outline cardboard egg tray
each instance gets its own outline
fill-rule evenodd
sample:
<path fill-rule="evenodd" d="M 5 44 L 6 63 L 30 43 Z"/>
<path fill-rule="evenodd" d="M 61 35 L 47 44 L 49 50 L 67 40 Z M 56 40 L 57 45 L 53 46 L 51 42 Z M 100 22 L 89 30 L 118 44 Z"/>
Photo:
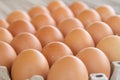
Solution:
<path fill-rule="evenodd" d="M 41 5 L 45 6 L 52 0 L 9 0 L 11 1 L 7 0 L 0 0 L 0 18 L 6 18 L 7 15 L 12 11 L 16 9 L 21 9 L 26 11 L 30 9 L 32 6 L 37 5 Z M 82 1 L 86 3 L 89 7 L 94 8 L 99 5 L 103 4 L 107 4 L 110 5 L 115 9 L 116 13 L 120 13 L 120 5 L 119 7 L 120 1 L 118 0 L 91 0 L 93 1 L 89 0 L 80 0 L 78 1 Z M 115 66 L 113 70 L 113 72 L 111 76 L 110 80 L 120 80 L 120 61 L 118 62 L 112 62 L 116 65 Z M 0 66 L 0 80 L 11 80 L 7 69 L 5 66 Z M 90 80 L 108 80 L 104 74 L 100 73 L 94 73 L 90 75 Z M 32 75 L 34 76 L 29 79 L 25 79 L 28 80 L 44 80 L 44 78 L 42 76 L 38 75 Z M 76 0 L 62 0 L 67 4 L 69 4 L 75 1 Z M 117 72 L 116 70 L 117 68 Z"/>

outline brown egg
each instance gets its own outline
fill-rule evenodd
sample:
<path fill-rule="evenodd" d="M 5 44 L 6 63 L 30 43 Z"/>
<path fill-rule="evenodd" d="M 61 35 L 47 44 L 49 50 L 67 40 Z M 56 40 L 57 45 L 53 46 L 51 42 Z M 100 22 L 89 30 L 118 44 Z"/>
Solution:
<path fill-rule="evenodd" d="M 38 15 L 41 14 L 47 14 L 45 13 L 50 14 L 47 8 L 43 6 L 39 5 L 38 6 L 34 6 L 30 9 L 28 13 L 31 17 L 32 18 L 33 18 Z"/>
<path fill-rule="evenodd" d="M 37 31 L 40 27 L 41 27 L 45 25 L 51 25 L 55 26 L 56 24 L 54 20 L 50 15 L 46 14 L 41 14 L 32 19 L 32 23 L 35 27 Z"/>
<path fill-rule="evenodd" d="M 4 41 L 8 43 L 9 43 L 13 40 L 13 36 L 12 35 L 7 29 L 0 27 L 0 41 Z"/>
<path fill-rule="evenodd" d="M 64 40 L 64 41 L 71 49 L 75 56 L 81 49 L 88 47 L 93 47 L 94 46 L 94 42 L 92 38 L 89 33 L 85 30 L 81 28 L 77 29 L 79 28 L 72 30 L 69 34 L 68 32 L 68 36 L 67 34 Z"/>
<path fill-rule="evenodd" d="M 77 15 L 79 14 L 83 11 L 89 8 L 84 2 L 78 1 L 76 1 L 71 4 L 69 5 L 71 6 L 69 6 L 72 11 L 73 12 L 75 16 L 79 16 Z"/>
<path fill-rule="evenodd" d="M 42 45 L 43 46 L 44 46 L 48 43 L 54 41 L 63 41 L 63 36 L 61 32 L 54 26 L 50 25 L 47 25 L 43 27 L 38 29 L 35 34 L 38 38 L 40 41 Z"/>
<path fill-rule="evenodd" d="M 65 56 L 56 61 L 51 68 L 48 74 L 47 80 L 88 80 L 88 73 L 86 68 L 82 61 L 80 60 L 76 57 L 71 55 L 66 55 L 68 56 Z"/>
<path fill-rule="evenodd" d="M 95 21 L 100 21 L 101 19 L 99 15 L 95 10 L 91 9 L 86 9 L 88 10 L 85 10 L 79 14 L 77 18 L 82 22 L 85 27 L 87 27 L 92 23 Z"/>
<path fill-rule="evenodd" d="M 105 53 L 108 58 L 110 62 L 115 61 L 120 61 L 120 37 L 116 35 L 113 35 L 106 37 L 99 42 L 96 47 L 100 49 Z"/>
<path fill-rule="evenodd" d="M 8 22 L 4 19 L 0 19 L 0 27 L 2 27 L 7 29 L 9 26 Z"/>
<path fill-rule="evenodd" d="M 28 21 L 23 19 L 20 19 L 15 21 L 11 24 L 10 25 L 8 29 L 12 34 L 14 36 L 15 36 L 20 33 L 23 32 L 29 32 L 34 34 L 36 31 L 33 25 Z"/>
<path fill-rule="evenodd" d="M 33 49 L 42 50 L 41 44 L 37 38 L 32 34 L 27 32 L 23 32 L 15 36 L 11 42 L 12 47 L 16 50 L 17 54 L 18 54 L 23 50 L 33 48 Z"/>
<path fill-rule="evenodd" d="M 110 64 L 108 59 L 104 53 L 100 50 L 94 47 L 87 47 L 89 48 L 85 48 L 78 52 L 78 54 L 76 56 L 81 59 L 86 66 L 88 71 L 89 75 L 92 73 L 101 73 L 105 74 L 109 79 L 110 75 L 110 71 L 111 67 L 110 69 Z"/>
<path fill-rule="evenodd" d="M 44 77 L 45 79 L 47 75 L 49 70 L 49 66 L 47 61 L 43 55 L 42 54 L 42 53 L 37 50 L 33 49 L 27 49 L 23 51 L 20 53 L 21 54 L 17 56 L 13 64 L 11 72 L 12 78 L 12 80 L 25 80 L 30 78 L 34 75 L 40 75 Z"/>
<path fill-rule="evenodd" d="M 7 43 L 2 41 L 0 41 L 0 66 L 6 66 L 10 72 L 11 68 L 11 67 L 13 63 L 13 61 L 14 61 L 16 57 L 16 53 L 14 49 Z"/>
<path fill-rule="evenodd" d="M 97 22 L 94 22 L 86 28 L 86 29 L 92 37 L 96 45 L 101 39 L 102 39 L 107 36 L 112 35 L 113 35 L 112 28 L 111 30 L 110 26 L 105 23 L 100 21 L 95 21 Z"/>
<path fill-rule="evenodd" d="M 19 19 L 24 19 L 30 21 L 30 18 L 28 14 L 21 10 L 16 10 L 14 11 L 9 14 L 8 13 L 7 20 L 9 24 L 10 24 Z"/>
<path fill-rule="evenodd" d="M 52 0 L 48 5 L 47 7 L 51 13 L 54 12 L 55 9 L 61 6 L 66 6 L 65 3 L 60 0 Z"/>
<path fill-rule="evenodd" d="M 119 35 L 120 35 L 120 15 L 116 15 L 111 17 L 105 22 L 111 27 L 112 31 L 113 29 L 114 34 Z"/>
<path fill-rule="evenodd" d="M 60 58 L 67 55 L 73 55 L 73 54 L 70 48 L 65 44 L 61 42 L 57 41 L 55 41 L 48 43 L 42 50 L 42 52 L 48 61 L 49 65 L 52 66 L 50 65 L 54 64 L 54 62 L 58 60 Z"/>
<path fill-rule="evenodd" d="M 76 28 L 84 28 L 83 24 L 76 18 L 68 18 L 63 21 L 57 26 L 59 29 L 63 34 L 65 36 L 72 30 Z"/>
<path fill-rule="evenodd" d="M 69 8 L 64 6 L 65 7 L 61 6 L 63 7 L 59 7 L 54 10 L 55 11 L 51 13 L 52 16 L 56 22 L 58 24 L 64 20 L 65 19 L 70 17 L 74 17 L 73 13 L 72 12 Z"/>
<path fill-rule="evenodd" d="M 99 14 L 100 15 L 102 20 L 105 21 L 110 17 L 116 14 L 114 10 L 111 6 L 107 5 L 101 5 L 97 7 L 96 10 Z"/>

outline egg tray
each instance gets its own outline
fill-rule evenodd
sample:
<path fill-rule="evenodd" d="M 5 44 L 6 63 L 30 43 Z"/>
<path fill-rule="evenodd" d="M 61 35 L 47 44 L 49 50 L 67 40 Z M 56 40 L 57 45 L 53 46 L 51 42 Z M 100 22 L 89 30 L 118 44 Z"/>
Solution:
<path fill-rule="evenodd" d="M 120 61 L 116 61 L 112 62 L 111 68 L 112 67 L 113 67 L 112 69 L 112 71 L 113 69 L 112 74 L 109 80 L 120 80 Z M 11 80 L 9 73 L 6 67 L 7 66 L 0 66 L 0 80 Z M 106 74 L 100 73 L 94 73 L 90 74 L 89 78 L 90 76 L 90 80 L 108 80 L 108 78 L 104 75 Z M 29 79 L 25 79 L 28 80 L 44 80 L 44 78 L 40 75 L 34 75 Z"/>

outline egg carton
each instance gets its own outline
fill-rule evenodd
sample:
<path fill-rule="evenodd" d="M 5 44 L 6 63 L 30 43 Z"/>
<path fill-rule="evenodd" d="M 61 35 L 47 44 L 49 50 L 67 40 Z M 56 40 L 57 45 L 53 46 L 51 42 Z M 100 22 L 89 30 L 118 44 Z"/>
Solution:
<path fill-rule="evenodd" d="M 113 63 L 112 61 L 113 72 L 111 77 L 110 80 L 120 80 L 120 61 L 114 61 Z M 11 80 L 10 75 L 9 77 L 9 73 L 6 67 L 4 66 L 0 66 L 0 80 Z M 108 78 L 104 75 L 106 74 L 100 73 L 94 73 L 90 74 L 90 80 L 108 80 Z M 34 75 L 29 79 L 25 79 L 28 80 L 44 80 L 44 78 L 40 75 Z"/>

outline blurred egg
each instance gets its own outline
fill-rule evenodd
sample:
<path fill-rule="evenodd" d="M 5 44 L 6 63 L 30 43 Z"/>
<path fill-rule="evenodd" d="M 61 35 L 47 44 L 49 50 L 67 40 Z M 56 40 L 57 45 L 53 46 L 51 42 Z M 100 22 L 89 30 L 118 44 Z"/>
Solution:
<path fill-rule="evenodd" d="M 65 3 L 60 0 L 52 0 L 48 5 L 47 7 L 51 13 L 54 12 L 55 9 L 61 6 L 66 6 Z"/>
<path fill-rule="evenodd" d="M 83 24 L 76 18 L 68 18 L 63 21 L 57 26 L 60 31 L 61 31 L 64 36 L 65 36 L 72 30 L 76 28 L 84 28 Z"/>
<path fill-rule="evenodd" d="M 110 26 L 114 33 L 115 34 L 120 36 L 120 15 L 116 15 L 114 16 L 113 16 L 107 19 L 106 23 Z"/>
<path fill-rule="evenodd" d="M 13 61 L 14 61 L 16 57 L 16 53 L 14 49 L 7 43 L 2 41 L 0 41 L 0 66 L 6 66 L 10 72 L 11 68 L 11 67 L 13 63 Z"/>
<path fill-rule="evenodd" d="M 88 10 L 85 10 L 78 15 L 77 18 L 82 22 L 85 27 L 87 27 L 92 23 L 95 21 L 100 21 L 101 19 L 99 15 L 95 10 L 91 9 L 86 9 Z"/>
<path fill-rule="evenodd" d="M 63 7 L 59 7 L 54 10 L 55 11 L 51 13 L 52 16 L 56 22 L 56 24 L 58 24 L 64 20 L 65 19 L 70 17 L 74 17 L 73 13 L 72 12 L 69 8 L 64 6 L 65 7 L 61 6 Z"/>
<path fill-rule="evenodd" d="M 8 29 L 12 34 L 14 36 L 15 36 L 20 33 L 23 32 L 29 32 L 34 34 L 36 31 L 33 25 L 28 21 L 23 19 L 20 19 L 15 21 L 11 24 L 10 25 Z"/>
<path fill-rule="evenodd" d="M 54 41 L 63 41 L 63 36 L 61 32 L 54 26 L 50 25 L 45 25 L 47 26 L 43 26 L 43 27 L 38 29 L 35 34 L 38 38 L 40 41 L 42 45 L 43 46 L 44 46 L 48 43 Z"/>
<path fill-rule="evenodd" d="M 42 53 L 37 50 L 33 49 L 27 49 L 23 51 L 20 53 L 21 54 L 17 56 L 13 64 L 11 72 L 12 78 L 12 80 L 25 80 L 32 77 L 34 75 L 40 75 L 44 77 L 45 79 L 47 75 L 49 70 L 49 66 L 47 61 L 43 55 L 42 54 Z"/>
<path fill-rule="evenodd" d="M 96 47 L 103 51 L 106 55 L 108 58 L 110 62 L 115 61 L 120 61 L 120 37 L 116 35 L 110 35 L 112 36 L 108 36 L 103 39 L 98 43 Z"/>
<path fill-rule="evenodd" d="M 76 56 L 81 59 L 86 66 L 88 71 L 89 75 L 92 73 L 101 73 L 105 74 L 109 79 L 110 75 L 110 71 L 111 67 L 110 69 L 110 64 L 108 59 L 104 53 L 100 50 L 94 47 L 87 47 L 89 48 L 85 48 L 78 52 L 78 54 Z"/>
<path fill-rule="evenodd" d="M 114 10 L 111 6 L 107 5 L 101 5 L 97 7 L 96 10 L 99 14 L 100 15 L 102 20 L 105 21 L 110 17 L 116 14 Z"/>
<path fill-rule="evenodd" d="M 9 24 L 10 24 L 19 19 L 24 19 L 30 21 L 30 19 L 29 15 L 25 12 L 21 10 L 16 10 L 14 11 L 9 14 L 8 13 L 7 20 Z"/>
<path fill-rule="evenodd" d="M 75 16 L 79 16 L 77 15 L 79 14 L 83 11 L 89 8 L 84 2 L 78 1 L 76 1 L 71 4 L 69 5 L 71 6 L 69 6 L 72 11 L 73 12 Z"/>
<path fill-rule="evenodd" d="M 86 68 L 82 61 L 80 60 L 76 57 L 71 55 L 66 55 L 68 56 L 65 56 L 56 61 L 51 68 L 48 74 L 47 80 L 88 80 L 88 73 Z"/>
<path fill-rule="evenodd" d="M 45 25 L 51 25 L 55 26 L 56 24 L 54 20 L 50 15 L 46 14 L 41 14 L 37 16 L 32 19 L 32 23 L 35 27 L 37 31 L 40 27 L 41 27 Z"/>
<path fill-rule="evenodd" d="M 55 61 L 64 56 L 69 55 L 73 55 L 73 54 L 70 48 L 65 44 L 61 42 L 57 41 L 55 41 L 48 43 L 42 50 L 42 52 L 48 61 L 49 65 L 51 66 Z"/>
<path fill-rule="evenodd" d="M 0 41 L 4 41 L 8 43 L 10 43 L 12 41 L 13 37 L 12 35 L 7 29 L 0 27 Z"/>
<path fill-rule="evenodd" d="M 71 32 L 67 34 L 64 40 L 64 41 L 71 49 L 75 56 L 81 49 L 88 47 L 92 47 L 95 46 L 94 43 L 93 39 L 92 38 L 88 32 L 84 29 L 81 28 L 77 29 L 79 28 L 72 30 Z"/>
<path fill-rule="evenodd" d="M 28 14 L 29 14 L 31 18 L 33 18 L 38 15 L 41 14 L 47 14 L 45 13 L 50 14 L 47 8 L 43 6 L 37 5 L 39 6 L 34 6 L 31 8 L 30 9 L 28 12 Z"/>
<path fill-rule="evenodd" d="M 33 49 L 42 50 L 42 47 L 40 41 L 32 34 L 27 32 L 23 32 L 15 36 L 11 42 L 12 47 L 16 50 L 17 54 L 18 54 L 23 50 L 33 48 Z"/>
<path fill-rule="evenodd" d="M 9 26 L 8 22 L 4 19 L 0 19 L 0 27 L 2 27 L 7 29 Z"/>
<path fill-rule="evenodd" d="M 112 28 L 111 30 L 110 26 L 105 23 L 100 21 L 95 21 L 97 22 L 94 22 L 86 28 L 86 29 L 92 37 L 96 45 L 101 39 L 102 39 L 107 36 L 112 35 L 113 35 Z"/>

